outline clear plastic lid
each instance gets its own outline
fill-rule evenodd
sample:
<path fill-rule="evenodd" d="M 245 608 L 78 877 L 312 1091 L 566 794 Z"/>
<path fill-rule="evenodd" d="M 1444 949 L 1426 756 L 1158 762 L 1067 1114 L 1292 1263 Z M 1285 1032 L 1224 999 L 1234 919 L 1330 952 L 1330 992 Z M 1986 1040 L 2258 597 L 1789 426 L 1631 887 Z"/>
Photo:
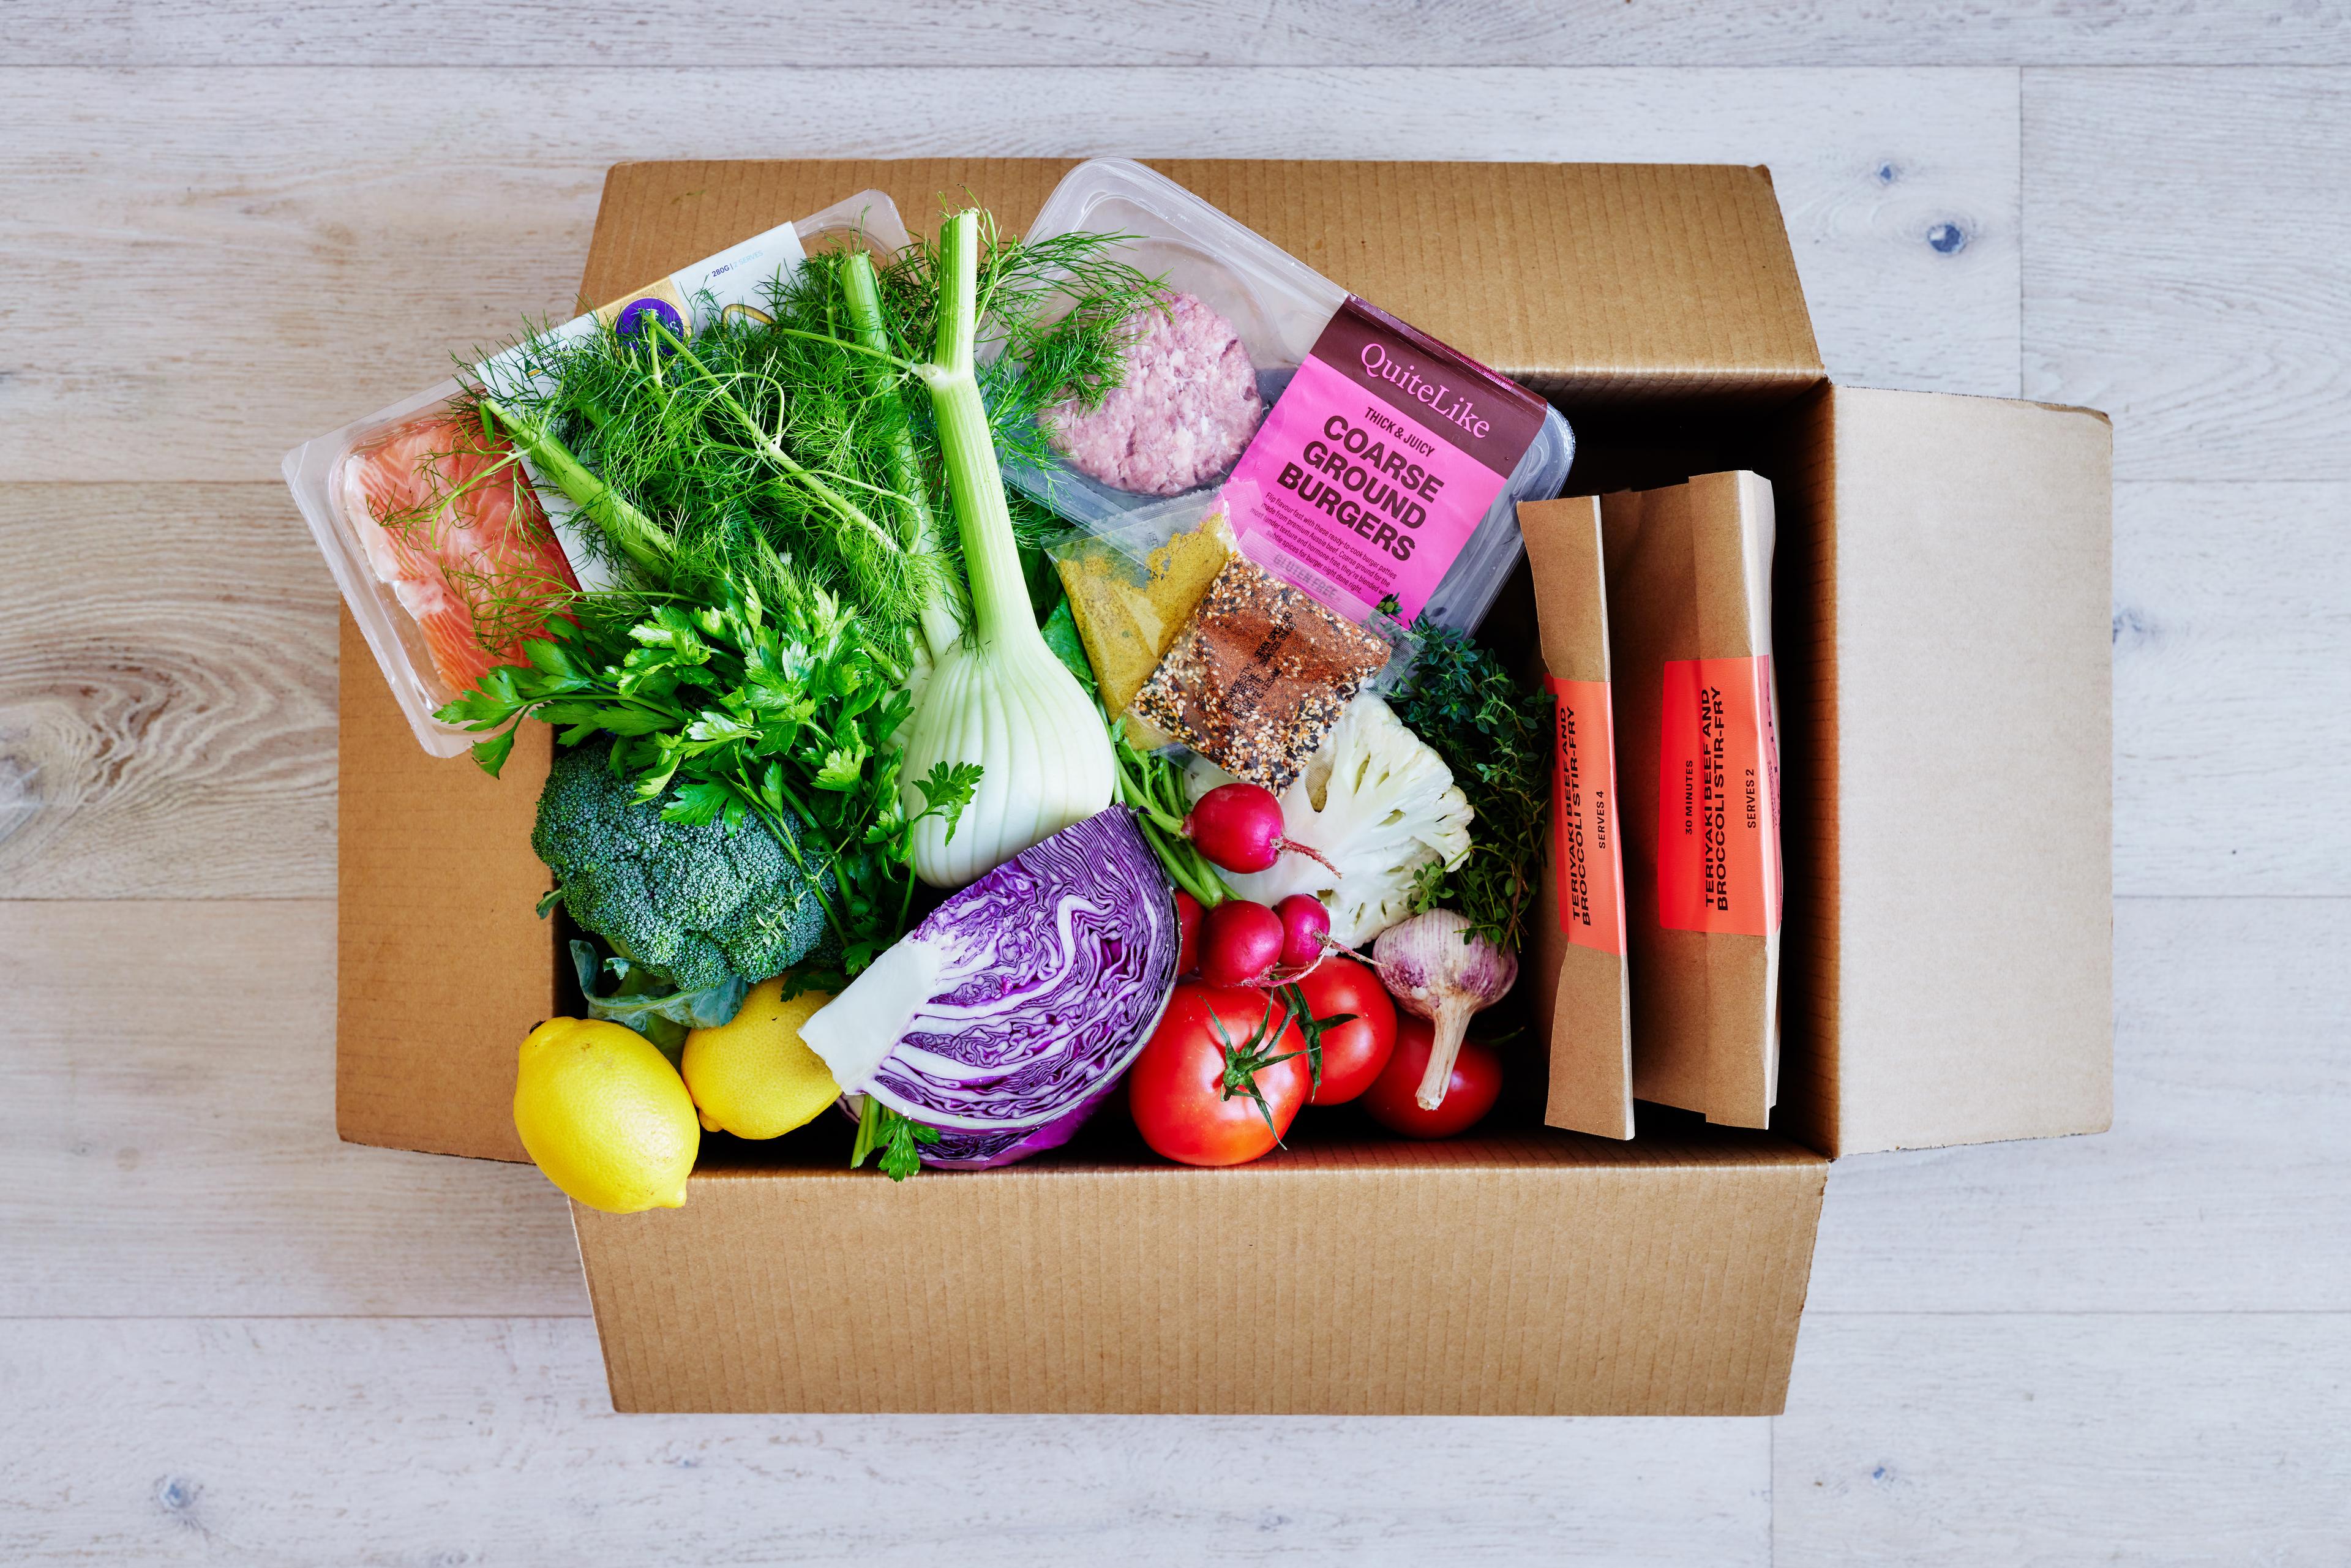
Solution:
<path fill-rule="evenodd" d="M 1028 230 L 1033 239 L 1078 231 L 1128 236 L 1119 247 L 1121 258 L 1215 309 L 1231 324 L 1256 369 L 1259 395 L 1270 409 L 1348 298 L 1347 291 L 1179 185 L 1131 160 L 1106 158 L 1081 162 L 1059 183 Z M 1556 495 L 1566 480 L 1573 455 L 1573 432 L 1556 409 L 1548 409 L 1535 437 L 1426 602 L 1425 612 L 1437 625 L 1468 632 L 1479 624 L 1523 551 L 1515 505 Z M 1048 469 L 1008 465 L 1007 477 L 1063 517 L 1095 531 L 1128 532 L 1145 512 L 1160 532 L 1214 509 L 1222 474 L 1174 498 L 1120 490 L 1061 463 Z"/>
<path fill-rule="evenodd" d="M 455 758 L 478 737 L 434 717 L 434 711 L 461 695 L 436 663 L 424 620 L 435 618 L 430 606 L 449 586 L 398 546 L 372 513 L 357 465 L 413 421 L 427 418 L 463 390 L 455 377 L 297 447 L 283 459 L 282 471 L 351 612 L 421 745 L 432 755 Z M 861 237 L 878 251 L 894 252 L 909 242 L 893 199 L 879 191 L 865 191 L 810 216 L 753 237 L 549 331 L 558 336 L 590 330 L 597 320 L 633 310 L 650 310 L 700 327 L 705 304 L 719 312 L 750 306 L 768 282 L 824 239 Z M 540 485 L 533 500 L 546 514 L 555 537 L 552 549 L 585 588 L 598 586 L 595 563 L 576 543 L 571 508 L 559 493 Z M 501 371 L 500 356 L 484 363 L 475 373 L 495 379 Z"/>

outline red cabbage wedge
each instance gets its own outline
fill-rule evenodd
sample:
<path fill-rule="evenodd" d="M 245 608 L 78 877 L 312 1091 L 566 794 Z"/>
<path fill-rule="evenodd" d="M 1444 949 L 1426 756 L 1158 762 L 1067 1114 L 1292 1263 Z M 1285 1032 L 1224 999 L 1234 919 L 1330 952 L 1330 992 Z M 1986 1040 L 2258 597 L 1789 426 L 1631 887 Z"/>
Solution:
<path fill-rule="evenodd" d="M 1114 806 L 1050 836 L 953 894 L 804 1025 L 800 1034 L 848 1094 L 869 1095 L 897 1115 L 941 1133 L 943 1142 L 922 1150 L 925 1162 L 973 1166 L 1060 1143 L 1118 1080 L 1148 1040 L 1171 993 L 1180 941 L 1171 886 L 1127 809 Z"/>

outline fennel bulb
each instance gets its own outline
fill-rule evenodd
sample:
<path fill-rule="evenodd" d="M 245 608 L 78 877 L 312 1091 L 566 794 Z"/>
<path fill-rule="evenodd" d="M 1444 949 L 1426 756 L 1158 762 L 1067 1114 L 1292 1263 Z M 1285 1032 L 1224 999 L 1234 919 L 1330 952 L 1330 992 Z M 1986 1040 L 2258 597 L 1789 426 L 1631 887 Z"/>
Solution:
<path fill-rule="evenodd" d="M 939 239 L 937 330 L 931 361 L 915 367 L 930 395 L 971 591 L 971 619 L 962 636 L 940 650 L 906 734 L 904 804 L 909 817 L 924 809 L 913 785 L 939 764 L 977 763 L 983 769 L 972 799 L 956 818 L 930 814 L 914 825 L 915 873 L 932 885 L 959 888 L 1050 836 L 1109 807 L 1116 779 L 1108 734 L 1092 700 L 1044 642 L 1029 601 L 988 418 L 977 381 L 978 214 L 968 209 L 949 219 Z"/>

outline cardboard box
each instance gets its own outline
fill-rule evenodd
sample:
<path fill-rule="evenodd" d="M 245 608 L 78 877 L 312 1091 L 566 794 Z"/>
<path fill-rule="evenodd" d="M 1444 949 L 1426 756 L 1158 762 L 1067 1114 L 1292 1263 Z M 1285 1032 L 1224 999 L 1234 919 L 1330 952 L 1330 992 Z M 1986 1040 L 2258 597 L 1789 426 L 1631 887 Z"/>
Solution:
<path fill-rule="evenodd" d="M 1110 1113 L 1061 1156 L 1002 1171 L 889 1183 L 842 1170 L 846 1124 L 759 1145 L 711 1139 L 684 1208 L 624 1218 L 573 1210 L 616 1406 L 622 1410 L 1771 1414 L 1782 1406 L 1828 1161 L 1852 1153 L 2103 1130 L 2110 1106 L 2109 426 L 2096 413 L 1992 400 L 1839 389 L 1825 382 L 1767 172 L 1729 167 L 1169 162 L 1156 166 L 1342 283 L 1554 399 L 1579 424 L 1578 493 L 1649 486 L 1743 468 L 1771 479 L 1779 515 L 1775 639 L 1782 696 L 1786 895 L 1781 1082 L 1769 1132 L 1721 1127 L 1645 1103 L 1629 1143 L 1546 1128 L 1539 1075 L 1476 1136 L 1423 1146 L 1370 1133 L 1345 1113 L 1303 1118 L 1287 1151 L 1234 1171 L 1196 1171 L 1155 1161 Z M 547 879 L 526 844 L 547 740 L 536 735 L 496 784 L 421 753 L 352 638 L 344 640 L 338 1124 L 348 1140 L 490 1158 L 519 1157 L 507 1110 L 518 1040 L 559 1002 L 555 931 L 531 913 Z M 1058 160 L 622 164 L 610 173 L 581 296 L 598 300 L 849 190 L 884 188 L 911 219 L 967 191 L 1018 226 L 1068 166 Z M 1488 631 L 1534 666 L 1540 634 L 1523 583 L 1496 607 Z"/>

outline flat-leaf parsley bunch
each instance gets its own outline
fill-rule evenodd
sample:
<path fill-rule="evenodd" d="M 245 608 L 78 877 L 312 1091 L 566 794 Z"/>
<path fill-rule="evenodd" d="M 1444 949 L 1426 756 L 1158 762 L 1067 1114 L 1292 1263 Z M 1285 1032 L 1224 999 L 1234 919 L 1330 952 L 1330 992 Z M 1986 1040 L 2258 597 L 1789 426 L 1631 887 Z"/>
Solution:
<path fill-rule="evenodd" d="M 911 814 L 901 803 L 901 753 L 888 744 L 913 709 L 905 684 L 915 649 L 908 628 L 883 628 L 848 611 L 820 586 L 799 582 L 771 605 L 738 583 L 706 606 L 645 595 L 633 620 L 616 613 L 615 595 L 581 601 L 582 622 L 550 622 L 546 637 L 524 644 L 529 664 L 494 669 L 439 716 L 492 737 L 475 748 L 478 760 L 495 774 L 511 749 L 515 724 L 532 716 L 558 727 L 558 743 L 571 747 L 599 734 L 613 737 L 612 766 L 650 802 L 675 788 L 664 817 L 692 824 L 757 818 L 797 857 L 801 837 L 785 824 L 800 823 L 831 858 L 838 886 L 826 910 L 845 976 L 856 973 L 901 933 L 911 904 L 913 824 L 935 813 L 952 829 L 978 781 L 978 766 L 941 764 L 914 784 L 924 809 Z"/>

